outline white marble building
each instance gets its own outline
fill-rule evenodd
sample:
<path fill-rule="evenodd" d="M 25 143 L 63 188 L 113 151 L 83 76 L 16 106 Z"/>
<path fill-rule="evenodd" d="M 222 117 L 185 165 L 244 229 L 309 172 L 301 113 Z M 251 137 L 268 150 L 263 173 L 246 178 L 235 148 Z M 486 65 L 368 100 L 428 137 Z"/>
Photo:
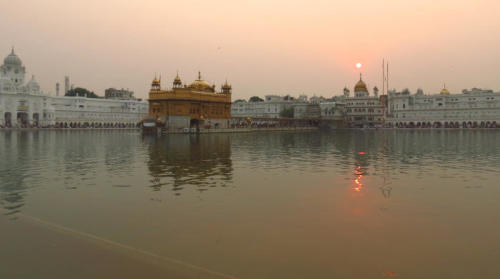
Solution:
<path fill-rule="evenodd" d="M 129 126 L 133 126 L 140 122 L 145 117 L 148 115 L 148 103 L 143 101 L 128 100 L 105 99 L 78 97 L 52 97 L 52 102 L 55 112 L 55 119 L 54 121 L 56 125 L 75 123 L 82 125 L 110 124 L 112 125 L 121 124 L 125 124 Z"/>
<path fill-rule="evenodd" d="M 25 78 L 26 70 L 21 60 L 15 53 L 13 48 L 11 52 L 4 60 L 0 68 L 0 126 L 6 126 L 13 127 L 25 125 L 49 125 L 55 121 L 55 114 L 52 102 L 51 97 L 41 91 L 39 85 L 33 75 L 30 81 L 25 84 Z"/>
<path fill-rule="evenodd" d="M 251 102 L 243 100 L 238 100 L 232 103 L 231 110 L 231 115 L 234 117 L 241 117 L 264 118 L 280 118 L 280 112 L 295 105 L 296 104 L 304 101 L 300 101 L 289 96 L 266 95 L 264 101 L 258 102 Z"/>
<path fill-rule="evenodd" d="M 439 94 L 425 95 L 420 91 L 415 94 L 410 94 L 409 91 L 397 92 L 391 91 L 389 94 L 389 108 L 387 122 L 394 126 L 401 127 L 445 127 L 456 128 L 479 127 L 496 127 L 500 122 L 500 93 L 495 93 L 491 90 L 485 90 L 474 88 L 471 90 L 463 90 L 461 94 L 452 94 L 444 87 Z"/>
<path fill-rule="evenodd" d="M 319 103 L 321 114 L 321 118 L 324 119 L 344 119 L 345 115 L 345 102 L 341 101 L 325 101 L 320 103 Z"/>
<path fill-rule="evenodd" d="M 148 113 L 148 103 L 140 100 L 114 100 L 98 98 L 50 96 L 42 91 L 34 76 L 25 84 L 26 70 L 13 48 L 11 52 L 5 59 L 0 67 L 0 127 L 24 127 L 35 126 L 46 127 L 58 124 L 66 125 L 72 124 L 88 125 L 93 124 L 123 124 L 134 125 L 140 122 Z"/>
<path fill-rule="evenodd" d="M 353 127 L 360 127 L 381 125 L 384 122 L 385 108 L 384 102 L 382 98 L 378 96 L 378 90 L 375 86 L 371 97 L 366 86 L 360 75 L 360 79 L 356 84 L 354 90 L 354 96 L 351 98 L 349 89 L 344 88 L 345 116 L 345 120 L 348 126 Z"/>

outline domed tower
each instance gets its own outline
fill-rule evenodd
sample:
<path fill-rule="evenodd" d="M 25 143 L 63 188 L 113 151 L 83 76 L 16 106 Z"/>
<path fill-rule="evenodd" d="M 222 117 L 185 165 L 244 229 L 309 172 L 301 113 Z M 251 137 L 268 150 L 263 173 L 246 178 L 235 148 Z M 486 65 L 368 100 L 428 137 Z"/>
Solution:
<path fill-rule="evenodd" d="M 360 79 L 356 84 L 354 90 L 355 97 L 365 97 L 369 96 L 368 90 L 366 84 L 362 81 L 362 77 L 360 73 Z"/>
<path fill-rule="evenodd" d="M 231 94 L 232 89 L 231 85 L 227 83 L 227 80 L 226 80 L 224 85 L 222 87 L 222 93 L 227 94 Z"/>
<path fill-rule="evenodd" d="M 25 74 L 25 68 L 22 64 L 21 60 L 15 53 L 12 47 L 11 53 L 4 59 L 3 64 L 0 68 L 0 76 L 7 77 L 13 82 L 15 86 L 19 86 L 24 84 Z"/>
<path fill-rule="evenodd" d="M 36 76 L 32 75 L 32 79 L 26 84 L 26 88 L 27 88 L 29 93 L 32 94 L 39 94 L 40 92 L 40 87 L 38 83 L 35 79 L 35 77 Z"/>
<path fill-rule="evenodd" d="M 178 74 L 178 72 L 173 82 L 173 88 L 181 88 L 182 86 L 182 82 Z"/>
<path fill-rule="evenodd" d="M 350 95 L 350 90 L 346 87 L 345 86 L 343 90 L 344 96 L 344 97 L 348 98 Z"/>
<path fill-rule="evenodd" d="M 160 79 L 159 81 L 155 75 L 155 77 L 152 82 L 151 89 L 152 91 L 154 91 L 152 90 L 157 91 L 161 90 L 161 86 Z"/>
<path fill-rule="evenodd" d="M 206 92 L 215 92 L 215 91 L 214 87 L 209 84 L 209 83 L 202 79 L 201 74 L 201 72 L 198 72 L 198 79 L 193 82 L 188 87 L 197 91 Z"/>
<path fill-rule="evenodd" d="M 440 92 L 440 94 L 445 95 L 449 95 L 450 93 L 448 89 L 446 89 L 446 85 L 445 84 L 443 88 Z"/>
<path fill-rule="evenodd" d="M 379 90 L 377 86 L 376 85 L 373 89 L 374 96 L 377 97 L 378 97 L 378 94 Z"/>

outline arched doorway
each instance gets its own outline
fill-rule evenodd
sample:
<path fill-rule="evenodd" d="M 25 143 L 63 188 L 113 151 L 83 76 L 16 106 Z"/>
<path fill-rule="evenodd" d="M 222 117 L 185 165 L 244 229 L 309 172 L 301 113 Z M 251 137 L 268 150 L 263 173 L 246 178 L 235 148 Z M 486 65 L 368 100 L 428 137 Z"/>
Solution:
<path fill-rule="evenodd" d="M 38 126 L 39 122 L 39 113 L 33 113 L 33 126 Z"/>
<path fill-rule="evenodd" d="M 10 112 L 6 112 L 4 115 L 5 126 L 8 127 L 12 127 L 12 114 Z"/>
<path fill-rule="evenodd" d="M 28 124 L 28 113 L 24 112 L 18 112 L 17 115 L 17 121 L 20 125 L 24 125 L 23 126 Z"/>
<path fill-rule="evenodd" d="M 190 122 L 190 128 L 196 128 L 196 131 L 199 132 L 200 128 L 201 123 L 202 124 L 200 120 L 198 119 L 191 119 Z"/>

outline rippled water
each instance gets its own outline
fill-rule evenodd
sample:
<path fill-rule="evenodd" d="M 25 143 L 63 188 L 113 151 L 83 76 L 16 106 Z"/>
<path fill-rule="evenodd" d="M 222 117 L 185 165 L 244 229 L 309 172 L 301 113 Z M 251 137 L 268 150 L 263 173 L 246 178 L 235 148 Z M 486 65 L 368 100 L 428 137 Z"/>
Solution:
<path fill-rule="evenodd" d="M 239 278 L 499 278 L 500 268 L 496 263 L 500 253 L 500 183 L 498 178 L 500 165 L 500 132 L 483 130 L 364 131 L 345 130 L 330 132 L 309 132 L 305 133 L 271 132 L 237 134 L 146 136 L 131 131 L 0 131 L 0 213 L 4 213 L 2 226 L 13 226 L 25 216 L 117 243 L 158 256 L 166 257 Z M 41 253 L 39 265 L 51 261 Z M 10 257 L 0 252 L 0 259 Z"/>

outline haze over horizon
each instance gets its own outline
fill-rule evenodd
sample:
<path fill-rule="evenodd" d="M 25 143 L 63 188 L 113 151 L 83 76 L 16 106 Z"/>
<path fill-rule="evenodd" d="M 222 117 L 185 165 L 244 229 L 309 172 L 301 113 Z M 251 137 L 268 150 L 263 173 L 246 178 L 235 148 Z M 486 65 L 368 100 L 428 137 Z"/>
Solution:
<path fill-rule="evenodd" d="M 10 51 L 12 45 L 28 70 L 27 78 L 34 74 L 45 92 L 55 93 L 55 82 L 63 83 L 64 76 L 68 75 L 75 86 L 84 87 L 102 96 L 107 87 L 130 88 L 137 97 L 145 99 L 155 73 L 161 74 L 163 86 L 170 85 L 178 70 L 183 82 L 191 83 L 200 70 L 204 79 L 219 86 L 227 79 L 233 86 L 233 100 L 268 94 L 315 95 L 329 97 L 342 94 L 344 85 L 351 89 L 360 77 L 355 63 L 362 63 L 363 78 L 371 89 L 375 86 L 382 87 L 381 63 L 384 58 L 390 62 L 390 87 L 398 89 L 409 88 L 412 92 L 421 87 L 425 93 L 438 93 L 445 83 L 453 94 L 465 88 L 478 87 L 500 91 L 500 53 L 497 48 L 500 43 L 500 0 L 413 0 L 357 1 L 313 0 L 309 1 L 279 0 L 232 1 L 224 0 L 200 1 L 182 1 L 130 0 L 125 3 L 117 0 L 99 1 L 95 0 L 77 1 L 45 0 L 10 1 L 0 0 L 0 56 L 2 60 Z"/>

